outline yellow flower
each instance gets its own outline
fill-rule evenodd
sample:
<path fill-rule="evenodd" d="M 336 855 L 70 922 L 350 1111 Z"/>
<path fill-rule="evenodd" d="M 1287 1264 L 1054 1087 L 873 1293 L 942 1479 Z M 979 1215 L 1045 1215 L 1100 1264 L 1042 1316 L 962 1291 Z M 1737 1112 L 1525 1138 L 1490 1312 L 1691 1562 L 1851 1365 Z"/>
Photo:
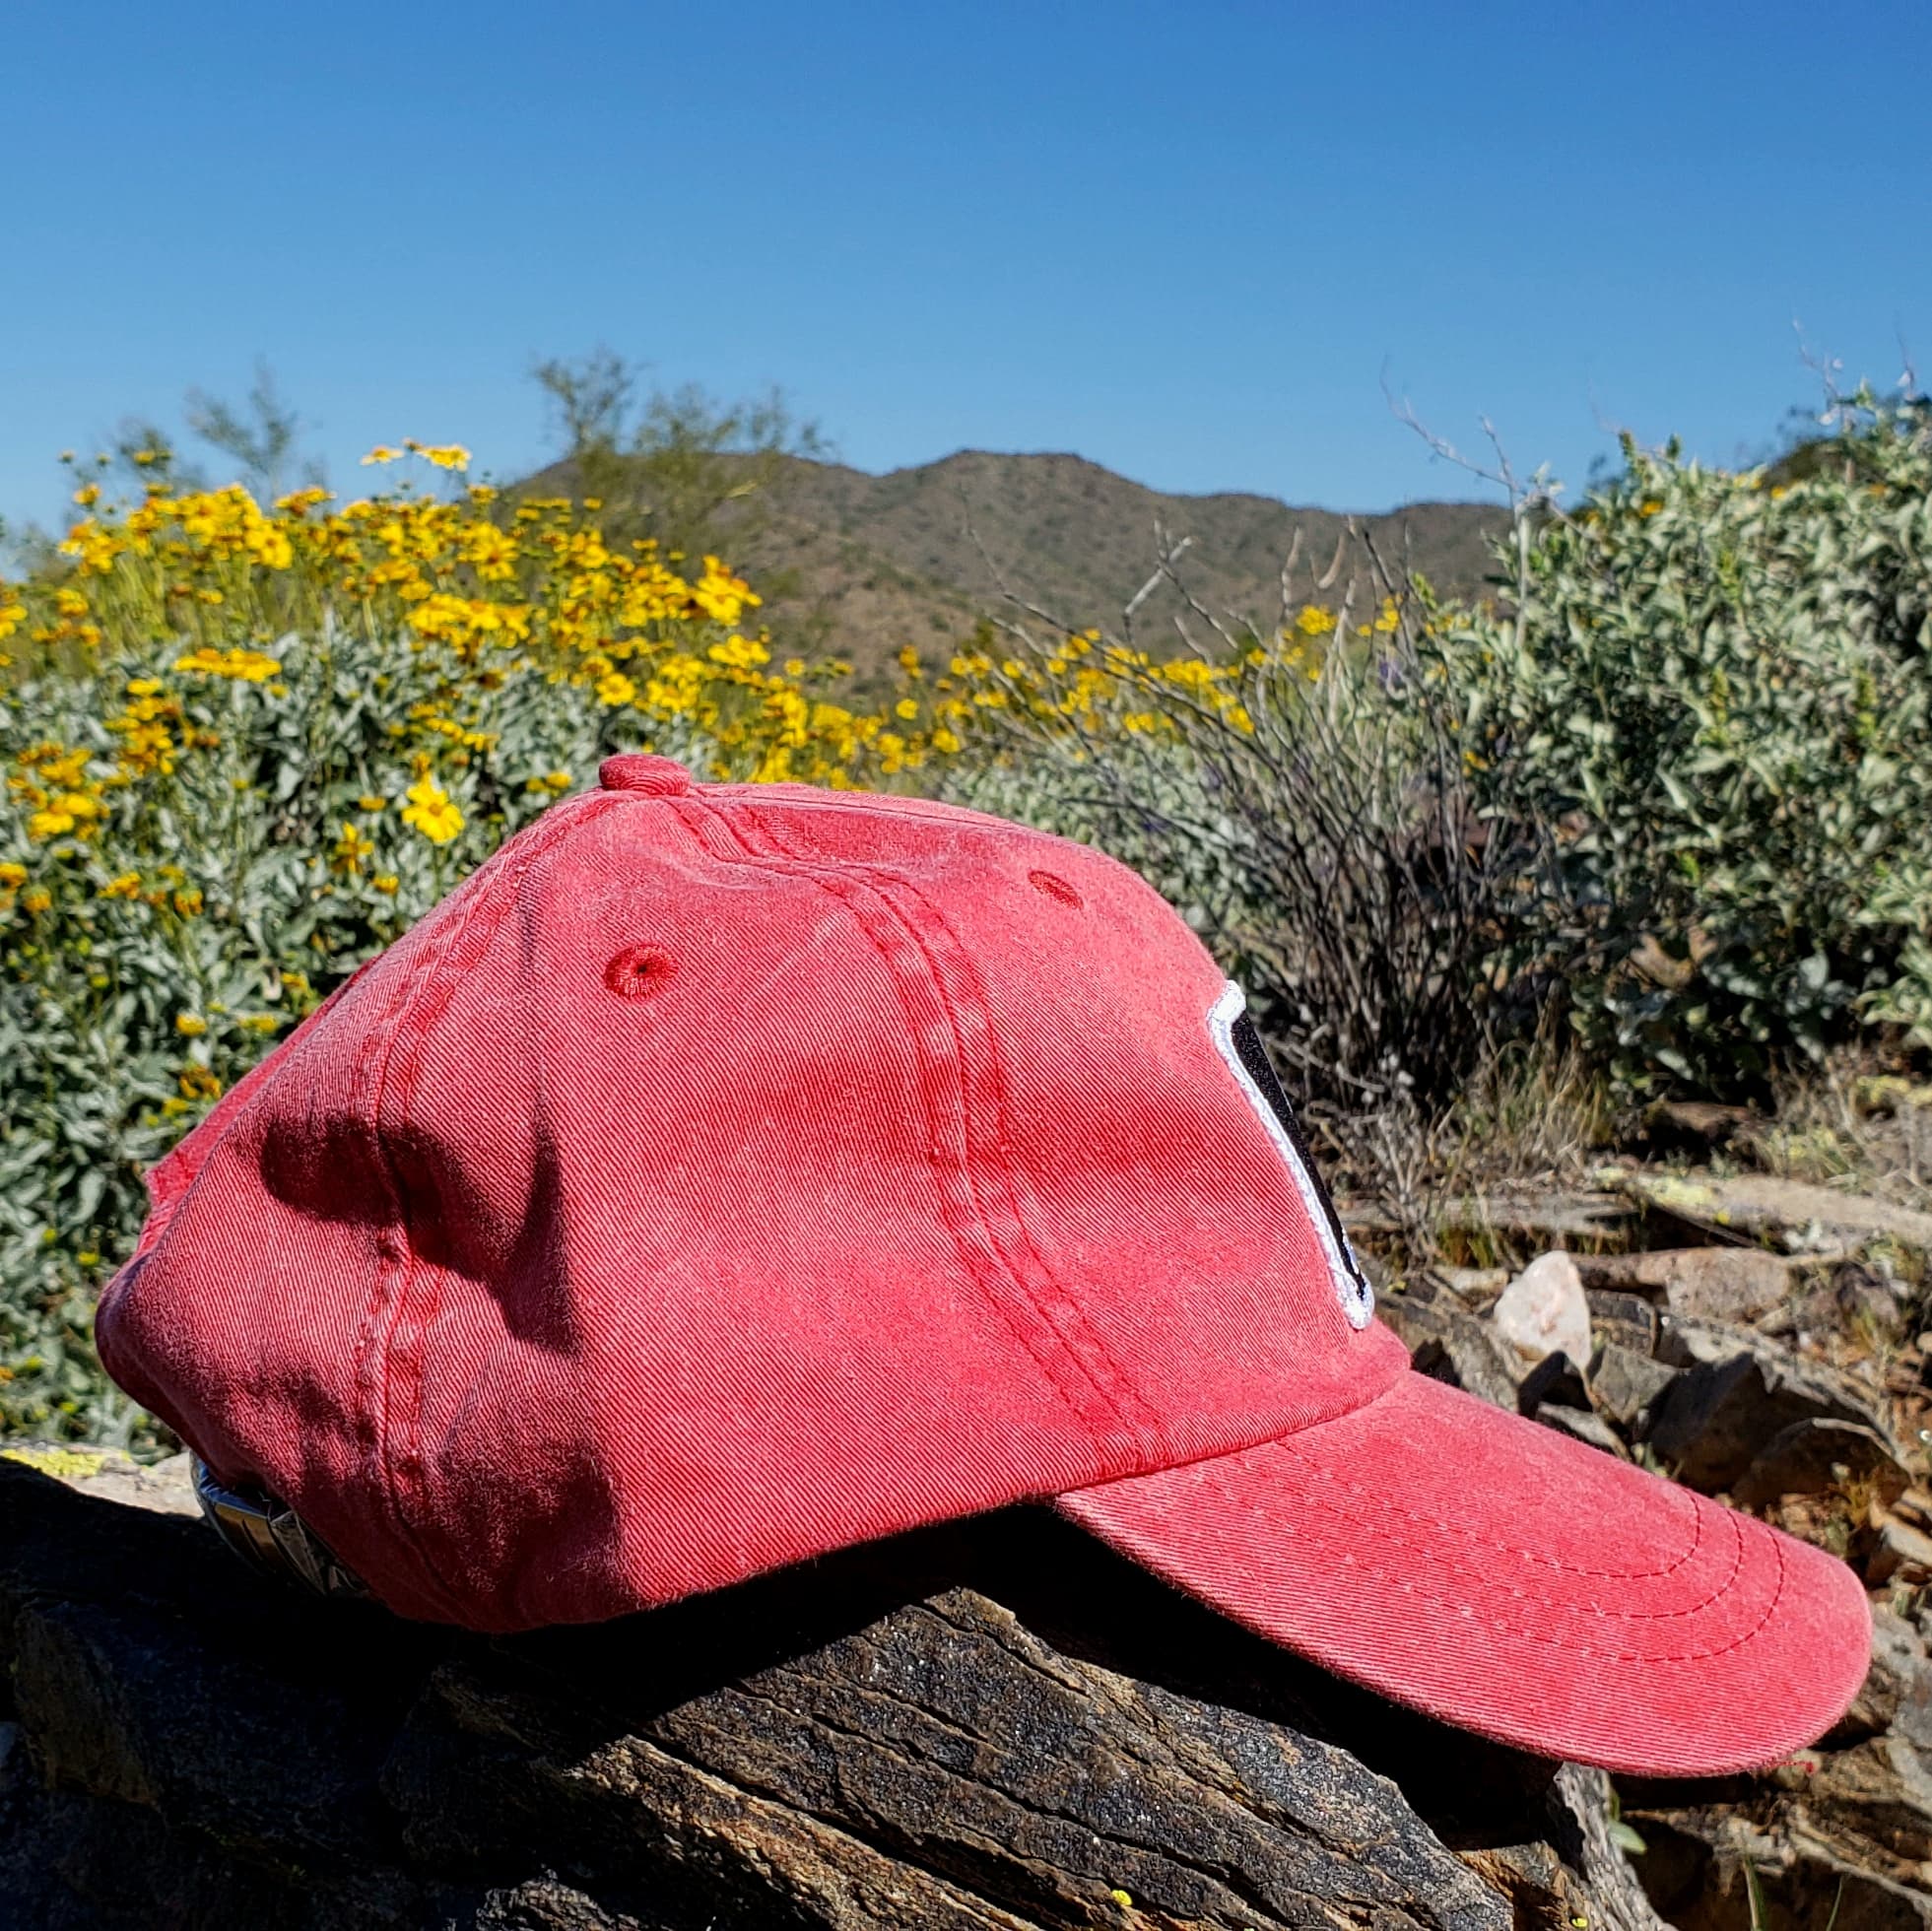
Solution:
<path fill-rule="evenodd" d="M 330 853 L 330 869 L 348 877 L 358 875 L 374 853 L 374 844 L 351 822 L 345 821 Z"/>
<path fill-rule="evenodd" d="M 357 809 L 366 813 L 376 813 L 385 809 L 388 801 L 385 797 L 372 794 L 362 794 L 355 800 Z"/>
<path fill-rule="evenodd" d="M 599 702 L 609 708 L 633 702 L 637 688 L 630 678 L 612 668 L 598 679 L 594 688 Z"/>
<path fill-rule="evenodd" d="M 99 500 L 101 493 L 98 484 L 89 483 L 73 494 L 73 501 L 78 505 L 85 507 L 91 506 Z"/>
<path fill-rule="evenodd" d="M 27 868 L 19 863 L 11 862 L 0 863 L 0 888 L 15 889 L 25 883 L 29 875 Z"/>
<path fill-rule="evenodd" d="M 1333 612 L 1311 605 L 1304 605 L 1296 620 L 1296 628 L 1305 635 L 1312 636 L 1327 634 L 1335 630 L 1337 621 Z"/>
<path fill-rule="evenodd" d="M 23 909 L 31 914 L 37 915 L 45 912 L 51 907 L 52 901 L 51 894 L 43 888 L 34 888 L 22 894 L 20 901 Z"/>
<path fill-rule="evenodd" d="M 399 879 L 394 874 L 380 874 L 372 878 L 370 882 L 372 889 L 379 893 L 392 897 L 399 890 Z"/>
<path fill-rule="evenodd" d="M 118 876 L 100 890 L 101 898 L 131 899 L 138 896 L 140 888 L 140 873 L 131 871 Z"/>
<path fill-rule="evenodd" d="M 362 466 L 385 465 L 402 459 L 406 451 L 384 445 L 377 445 L 361 459 Z"/>
<path fill-rule="evenodd" d="M 219 1098 L 223 1090 L 221 1081 L 210 1069 L 197 1065 L 190 1065 L 179 1074 L 177 1083 L 183 1097 L 190 1099 L 211 1099 Z"/>
<path fill-rule="evenodd" d="M 236 1023 L 240 1029 L 249 1032 L 265 1036 L 273 1033 L 278 1030 L 280 1022 L 274 1015 L 262 1014 L 240 1017 Z"/>
<path fill-rule="evenodd" d="M 203 894 L 199 889 L 191 888 L 175 892 L 172 901 L 176 913 L 184 917 L 197 915 L 202 911 L 204 902 Z"/>
<path fill-rule="evenodd" d="M 173 668 L 177 671 L 216 676 L 259 684 L 280 672 L 281 666 L 277 659 L 255 650 L 236 647 L 222 652 L 205 645 L 174 661 Z"/>
<path fill-rule="evenodd" d="M 454 471 L 468 469 L 472 452 L 460 445 L 425 445 L 409 439 L 404 446 L 436 468 Z"/>
<path fill-rule="evenodd" d="M 207 1032 L 208 1025 L 205 1019 L 193 1013 L 184 1012 L 177 1015 L 174 1024 L 176 1032 L 184 1036 L 192 1037 L 201 1035 Z"/>
<path fill-rule="evenodd" d="M 463 828 L 464 820 L 460 809 L 433 780 L 426 776 L 410 787 L 407 794 L 411 802 L 402 814 L 404 822 L 412 826 L 433 843 L 443 844 L 453 839 Z"/>
<path fill-rule="evenodd" d="M 899 700 L 895 707 L 896 714 L 902 719 L 909 720 L 916 719 L 919 707 L 916 701 L 908 698 Z"/>

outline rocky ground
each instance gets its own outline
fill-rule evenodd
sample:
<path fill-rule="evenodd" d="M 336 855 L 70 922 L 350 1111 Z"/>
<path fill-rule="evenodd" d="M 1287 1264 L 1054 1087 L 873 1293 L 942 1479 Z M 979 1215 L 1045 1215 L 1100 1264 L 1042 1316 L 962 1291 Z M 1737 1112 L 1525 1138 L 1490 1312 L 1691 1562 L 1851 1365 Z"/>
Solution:
<path fill-rule="evenodd" d="M 1384 1286 L 1380 1307 L 1426 1371 L 1765 1518 L 1849 1561 L 1871 1589 L 1878 1631 L 1873 1674 L 1852 1712 L 1821 1745 L 1763 1776 L 1672 1784 L 1623 1780 L 1618 1796 L 1633 1866 L 1662 1916 L 1685 1931 L 1732 1926 L 1932 1926 L 1932 1488 L 1927 1487 L 1932 1332 L 1918 1332 L 1932 1217 L 1887 1200 L 1757 1172 L 1668 1171 L 1630 1165 L 1602 1169 L 1590 1189 L 1497 1195 L 1444 1210 L 1543 1251 L 1523 1269 L 1421 1268 Z M 1366 1210 L 1354 1216 L 1366 1241 L 1384 1230 Z"/>
<path fill-rule="evenodd" d="M 1397 1265 L 1388 1220 L 1367 1206 L 1344 1213 L 1385 1276 L 1380 1304 L 1424 1370 L 1777 1523 L 1851 1562 L 1872 1591 L 1878 1635 L 1871 1678 L 1847 1718 L 1815 1748 L 1758 1777 L 1620 1784 L 1459 1736 L 1261 1647 L 1047 1518 L 1020 1511 L 609 1630 L 499 1644 L 392 1625 L 377 1612 L 285 1600 L 246 1575 L 195 1521 L 180 1463 L 147 1469 L 93 1451 L 16 1446 L 0 1468 L 0 1928 L 198 1925 L 627 1927 L 947 1925 L 1555 1926 L 1611 1931 L 1932 1927 L 1932 1331 L 1921 1332 L 1932 1218 L 1896 1201 L 1722 1166 L 1668 1170 L 1626 1163 L 1566 1191 L 1527 1188 L 1438 1205 L 1439 1251 L 1513 1250 L 1512 1267 Z"/>

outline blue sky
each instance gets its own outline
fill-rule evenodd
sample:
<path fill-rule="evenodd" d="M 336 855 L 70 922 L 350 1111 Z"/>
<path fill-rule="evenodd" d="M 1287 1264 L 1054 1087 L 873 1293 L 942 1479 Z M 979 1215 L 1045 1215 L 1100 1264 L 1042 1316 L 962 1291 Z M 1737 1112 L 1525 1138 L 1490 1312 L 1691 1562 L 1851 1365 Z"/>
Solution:
<path fill-rule="evenodd" d="M 1793 332 L 1884 386 L 1901 371 L 1900 338 L 1932 380 L 1932 168 L 1919 95 L 1931 19 L 1922 5 L 1671 4 L 1303 7 L 1212 0 L 674 6 L 338 1 L 327 8 L 25 3 L 0 25 L 8 102 L 0 120 L 0 517 L 53 519 L 64 503 L 57 452 L 93 446 L 128 413 L 175 421 L 189 386 L 238 396 L 266 356 L 341 488 L 378 439 L 463 440 L 500 477 L 529 468 L 549 446 L 531 362 L 608 342 L 662 379 L 734 394 L 776 381 L 854 465 L 876 472 L 964 447 L 1076 451 L 1165 490 L 1248 489 L 1344 508 L 1484 493 L 1390 417 L 1381 372 L 1432 428 L 1473 450 L 1487 411 L 1521 471 L 1546 461 L 1577 490 L 1619 424 L 1724 463 L 1765 452 L 1791 407 L 1818 395 Z"/>

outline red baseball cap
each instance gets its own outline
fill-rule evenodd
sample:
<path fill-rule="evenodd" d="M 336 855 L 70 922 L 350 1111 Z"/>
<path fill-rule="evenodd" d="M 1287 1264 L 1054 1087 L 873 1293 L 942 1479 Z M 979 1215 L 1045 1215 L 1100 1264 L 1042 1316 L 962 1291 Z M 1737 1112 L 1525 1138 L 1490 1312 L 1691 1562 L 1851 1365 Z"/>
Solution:
<path fill-rule="evenodd" d="M 1867 1668 L 1870 1611 L 1849 1568 L 1759 1522 L 1417 1373 L 1372 1302 L 1235 989 L 1183 922 L 1137 875 L 1097 851 L 956 807 L 786 785 L 700 785 L 664 758 L 610 759 L 599 790 L 555 806 L 322 1005 L 152 1171 L 149 1225 L 100 1305 L 99 1347 L 112 1376 L 190 1443 L 218 1484 L 270 1496 L 394 1611 L 492 1631 L 613 1618 L 934 1521 L 1041 1500 L 1247 1628 L 1404 1702 L 1532 1751 L 1643 1773 L 1710 1773 L 1774 1762 L 1831 1726 Z"/>

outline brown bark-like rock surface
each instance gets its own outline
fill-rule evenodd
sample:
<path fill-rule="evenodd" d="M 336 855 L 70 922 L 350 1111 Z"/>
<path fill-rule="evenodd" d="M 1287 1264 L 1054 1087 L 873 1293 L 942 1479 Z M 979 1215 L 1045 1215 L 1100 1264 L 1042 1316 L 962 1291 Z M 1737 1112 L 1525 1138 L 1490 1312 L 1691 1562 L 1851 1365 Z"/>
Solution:
<path fill-rule="evenodd" d="M 497 1641 L 400 1624 L 378 1612 L 287 1597 L 247 1574 L 199 1523 L 96 1497 L 0 1460 L 0 1927 L 1425 1927 L 1468 1931 L 1587 1923 L 1598 1931 L 1645 1931 L 1656 1922 L 1609 1839 L 1604 1779 L 1520 1756 L 1399 1710 L 1239 1633 L 1045 1514 L 1026 1510 L 920 1534 L 624 1624 Z"/>

